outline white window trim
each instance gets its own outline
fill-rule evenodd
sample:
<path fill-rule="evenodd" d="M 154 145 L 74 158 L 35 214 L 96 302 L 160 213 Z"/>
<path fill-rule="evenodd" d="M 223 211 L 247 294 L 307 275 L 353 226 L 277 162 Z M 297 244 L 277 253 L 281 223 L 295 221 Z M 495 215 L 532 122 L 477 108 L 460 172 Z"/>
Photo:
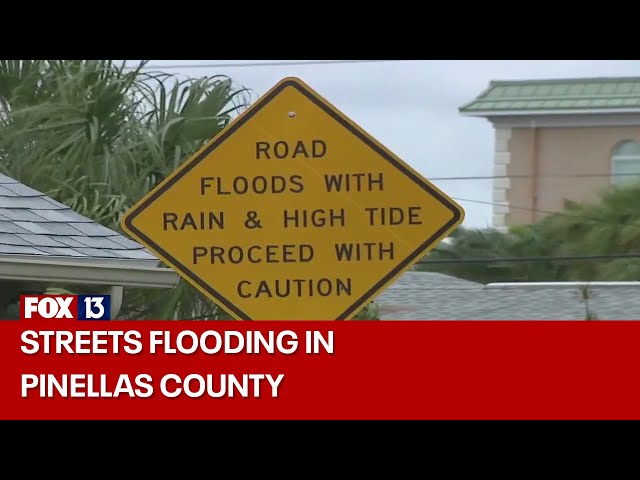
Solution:
<path fill-rule="evenodd" d="M 638 163 L 638 178 L 640 178 L 640 154 L 634 154 L 630 155 L 626 154 L 619 154 L 613 153 L 611 163 L 612 161 L 612 170 L 611 183 L 615 185 L 624 184 L 626 180 L 636 178 L 634 175 L 617 175 L 616 168 L 616 163 L 619 161 L 630 161 Z M 618 144 L 614 152 L 619 149 L 624 145 L 630 143 L 638 143 L 631 141 L 626 141 Z"/>

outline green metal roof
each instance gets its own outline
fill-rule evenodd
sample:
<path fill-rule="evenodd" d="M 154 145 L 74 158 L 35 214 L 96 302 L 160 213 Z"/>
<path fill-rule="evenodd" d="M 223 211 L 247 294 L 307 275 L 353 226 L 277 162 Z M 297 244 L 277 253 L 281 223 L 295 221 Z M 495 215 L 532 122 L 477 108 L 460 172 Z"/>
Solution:
<path fill-rule="evenodd" d="M 640 111 L 640 76 L 630 78 L 586 78 L 547 80 L 491 81 L 487 89 L 476 98 L 459 109 L 462 114 L 482 116 L 487 114 L 496 115 L 511 115 L 548 112 L 553 113 L 595 113 L 607 111 Z"/>

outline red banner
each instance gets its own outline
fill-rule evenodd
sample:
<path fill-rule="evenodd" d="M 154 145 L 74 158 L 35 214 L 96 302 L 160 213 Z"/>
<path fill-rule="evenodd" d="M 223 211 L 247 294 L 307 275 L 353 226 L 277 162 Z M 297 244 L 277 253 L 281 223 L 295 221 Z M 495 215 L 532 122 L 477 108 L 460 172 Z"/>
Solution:
<path fill-rule="evenodd" d="M 640 390 L 636 376 L 640 368 L 640 322 L 426 322 L 418 321 L 342 322 L 102 322 L 25 320 L 0 322 L 0 418 L 5 419 L 640 419 Z"/>

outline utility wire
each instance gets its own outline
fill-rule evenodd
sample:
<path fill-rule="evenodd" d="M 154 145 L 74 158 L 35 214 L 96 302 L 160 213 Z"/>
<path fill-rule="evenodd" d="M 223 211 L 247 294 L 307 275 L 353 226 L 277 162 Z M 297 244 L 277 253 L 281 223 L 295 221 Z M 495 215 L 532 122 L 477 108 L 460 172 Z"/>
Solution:
<path fill-rule="evenodd" d="M 640 258 L 640 254 L 609 254 L 607 255 L 594 255 L 572 256 L 548 256 L 526 257 L 480 258 L 445 259 L 425 260 L 417 262 L 416 265 L 436 264 L 487 263 L 508 263 L 531 262 L 567 261 L 603 260 L 626 259 Z"/>
<path fill-rule="evenodd" d="M 292 66 L 315 65 L 371 63 L 390 62 L 402 62 L 408 60 L 309 60 L 306 61 L 249 62 L 235 63 L 223 63 L 201 64 L 145 65 L 143 69 L 154 69 L 209 68 L 248 67 L 281 66 Z M 533 175 L 478 176 L 444 177 L 430 177 L 429 181 L 456 181 L 506 179 L 551 178 L 586 178 L 630 176 L 640 176 L 640 173 L 577 174 Z M 494 202 L 488 202 L 479 200 L 458 198 L 452 197 L 457 201 L 497 206 L 503 206 L 514 209 L 546 214 L 555 214 L 577 218 L 598 221 L 602 221 L 601 219 L 560 211 L 550 211 Z M 125 66 L 126 69 L 134 69 L 138 67 Z"/>
<path fill-rule="evenodd" d="M 488 205 L 493 206 L 501 206 L 506 207 L 509 209 L 520 210 L 551 215 L 559 215 L 598 222 L 604 222 L 603 218 L 592 217 L 571 212 L 565 211 L 554 211 L 538 209 L 516 205 L 509 203 L 489 202 L 480 200 L 455 197 L 451 197 L 452 199 L 460 202 L 464 202 Z"/>
<path fill-rule="evenodd" d="M 321 65 L 356 64 L 391 62 L 405 62 L 409 60 L 308 60 L 306 61 L 286 61 L 264 62 L 251 62 L 229 63 L 193 64 L 147 65 L 142 66 L 143 69 L 180 69 L 233 68 L 258 67 L 283 66 L 298 66 Z M 124 69 L 135 69 L 139 67 L 125 66 Z"/>
<path fill-rule="evenodd" d="M 505 203 L 490 202 L 472 199 L 468 199 L 456 197 L 451 197 L 452 199 L 457 201 L 489 205 L 494 206 L 503 206 L 512 209 L 514 209 L 535 212 L 536 213 L 552 214 L 556 214 L 574 216 L 581 218 L 596 220 L 595 218 L 587 217 L 580 215 L 562 211 L 551 211 L 519 206 Z"/>
<path fill-rule="evenodd" d="M 454 200 L 462 202 L 474 203 L 495 206 L 503 206 L 512 209 L 534 212 L 535 213 L 541 213 L 551 215 L 559 215 L 598 222 L 604 222 L 601 218 L 592 217 L 565 211 L 551 211 L 519 206 L 510 204 L 484 201 L 472 199 L 467 199 L 455 197 L 450 197 Z"/>
<path fill-rule="evenodd" d="M 481 258 L 459 259 L 441 259 L 417 262 L 416 265 L 441 264 L 451 264 L 474 263 L 486 264 L 493 263 L 514 263 L 537 262 L 562 261 L 607 260 L 629 258 L 627 259 L 640 258 L 640 254 L 612 254 L 608 255 L 597 255 L 575 256 L 559 256 L 523 257 L 501 258 Z M 205 321 L 210 320 L 214 321 L 217 319 L 212 319 L 201 316 L 186 318 L 180 320 L 200 320 Z"/>
<path fill-rule="evenodd" d="M 520 179 L 543 178 L 563 178 L 567 179 L 578 178 L 590 178 L 613 177 L 640 176 L 640 172 L 634 173 L 604 173 L 582 174 L 561 174 L 539 175 L 533 175 L 529 174 L 523 175 L 484 176 L 469 176 L 447 177 L 428 177 L 429 181 L 433 181 L 482 180 L 505 179 Z"/>

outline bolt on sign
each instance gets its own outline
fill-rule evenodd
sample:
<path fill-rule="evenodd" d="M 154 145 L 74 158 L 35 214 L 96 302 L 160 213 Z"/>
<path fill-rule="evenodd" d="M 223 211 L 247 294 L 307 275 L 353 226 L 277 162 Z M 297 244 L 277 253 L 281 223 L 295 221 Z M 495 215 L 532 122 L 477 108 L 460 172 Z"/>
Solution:
<path fill-rule="evenodd" d="M 238 320 L 349 320 L 451 232 L 464 220 L 463 209 L 344 115 L 301 80 L 288 77 L 277 84 L 128 211 L 121 222 L 125 231 L 160 257 L 183 278 Z"/>

